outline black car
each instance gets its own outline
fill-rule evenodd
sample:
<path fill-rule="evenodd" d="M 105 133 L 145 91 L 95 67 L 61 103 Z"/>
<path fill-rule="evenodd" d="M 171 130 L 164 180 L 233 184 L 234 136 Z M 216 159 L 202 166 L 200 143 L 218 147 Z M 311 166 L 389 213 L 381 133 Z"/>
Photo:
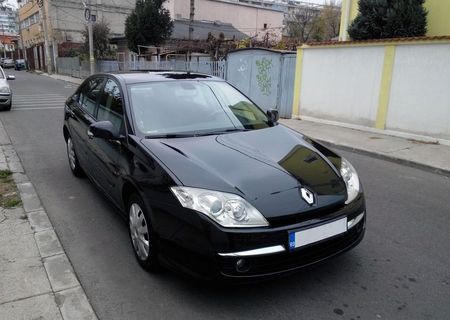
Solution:
<path fill-rule="evenodd" d="M 250 100 L 224 80 L 201 74 L 168 72 L 102 74 L 89 77 L 66 102 L 64 130 L 70 168 L 75 176 L 85 173 L 121 211 L 129 221 L 130 238 L 137 260 L 147 270 L 154 271 L 161 265 L 192 275 L 208 279 L 221 278 L 247 280 L 287 273 L 334 256 L 353 247 L 362 240 L 365 229 L 365 202 L 357 173 L 349 162 L 313 140 L 278 123 L 278 112 L 272 109 L 265 113 Z"/>
<path fill-rule="evenodd" d="M 15 70 L 18 70 L 19 71 L 23 69 L 26 69 L 26 63 L 24 59 L 18 59 L 16 60 L 15 61 Z"/>

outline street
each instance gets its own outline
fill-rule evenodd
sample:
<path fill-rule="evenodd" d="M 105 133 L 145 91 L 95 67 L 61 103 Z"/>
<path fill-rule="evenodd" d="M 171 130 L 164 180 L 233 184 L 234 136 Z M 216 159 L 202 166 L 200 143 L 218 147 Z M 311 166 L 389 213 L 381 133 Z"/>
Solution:
<path fill-rule="evenodd" d="M 78 179 L 72 176 L 68 164 L 62 131 L 64 100 L 76 89 L 76 85 L 21 71 L 5 70 L 6 74 L 16 74 L 16 80 L 10 82 L 13 93 L 12 111 L 0 113 L 0 117 L 45 208 L 80 281 L 100 319 L 448 319 L 450 312 L 450 179 L 436 174 L 354 153 L 338 151 L 353 163 L 360 175 L 366 194 L 368 220 L 366 235 L 361 244 L 351 251 L 323 264 L 306 269 L 292 276 L 256 284 L 226 287 L 200 284 L 168 271 L 155 275 L 144 272 L 135 260 L 128 236 L 127 224 L 88 179 Z"/>

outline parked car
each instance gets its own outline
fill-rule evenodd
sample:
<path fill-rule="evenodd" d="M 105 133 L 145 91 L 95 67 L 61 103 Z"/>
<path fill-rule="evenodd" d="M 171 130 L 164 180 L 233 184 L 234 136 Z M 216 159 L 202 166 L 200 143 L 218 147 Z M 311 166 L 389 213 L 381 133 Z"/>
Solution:
<path fill-rule="evenodd" d="M 167 72 L 151 73 L 101 74 L 89 77 L 66 102 L 63 132 L 67 147 L 69 167 L 75 176 L 87 175 L 94 183 L 120 210 L 128 220 L 131 244 L 138 262 L 147 270 L 154 271 L 161 265 L 206 279 L 221 279 L 248 280 L 292 272 L 349 250 L 362 240 L 365 230 L 365 202 L 358 174 L 348 161 L 315 141 L 278 123 L 278 113 L 275 109 L 264 112 L 253 102 L 224 80 L 202 74 Z"/>
<path fill-rule="evenodd" d="M 19 70 L 26 69 L 26 64 L 24 59 L 17 59 L 15 62 L 15 70 Z"/>
<path fill-rule="evenodd" d="M 11 109 L 12 103 L 12 94 L 8 81 L 11 80 L 15 80 L 15 76 L 11 75 L 5 76 L 4 70 L 0 66 L 0 111 L 8 111 Z"/>
<path fill-rule="evenodd" d="M 6 69 L 7 68 L 13 68 L 15 67 L 15 63 L 13 59 L 4 59 L 2 65 L 2 67 Z"/>

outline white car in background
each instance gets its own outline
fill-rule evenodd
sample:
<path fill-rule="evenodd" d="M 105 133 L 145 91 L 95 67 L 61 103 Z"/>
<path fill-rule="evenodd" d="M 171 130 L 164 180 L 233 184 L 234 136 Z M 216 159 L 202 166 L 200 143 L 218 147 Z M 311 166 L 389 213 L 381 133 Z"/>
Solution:
<path fill-rule="evenodd" d="M 0 111 L 8 111 L 11 109 L 12 101 L 12 94 L 8 81 L 11 80 L 15 80 L 15 76 L 14 75 L 10 75 L 6 76 L 3 70 L 4 69 L 0 67 Z"/>

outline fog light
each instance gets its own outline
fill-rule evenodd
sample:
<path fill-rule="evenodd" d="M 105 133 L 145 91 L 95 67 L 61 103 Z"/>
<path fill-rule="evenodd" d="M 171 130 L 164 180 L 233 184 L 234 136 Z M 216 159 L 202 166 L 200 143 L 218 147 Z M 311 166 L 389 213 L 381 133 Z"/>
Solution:
<path fill-rule="evenodd" d="M 245 273 L 245 272 L 249 271 L 250 267 L 250 265 L 248 261 L 244 259 L 238 259 L 236 263 L 236 271 L 241 273 Z"/>

